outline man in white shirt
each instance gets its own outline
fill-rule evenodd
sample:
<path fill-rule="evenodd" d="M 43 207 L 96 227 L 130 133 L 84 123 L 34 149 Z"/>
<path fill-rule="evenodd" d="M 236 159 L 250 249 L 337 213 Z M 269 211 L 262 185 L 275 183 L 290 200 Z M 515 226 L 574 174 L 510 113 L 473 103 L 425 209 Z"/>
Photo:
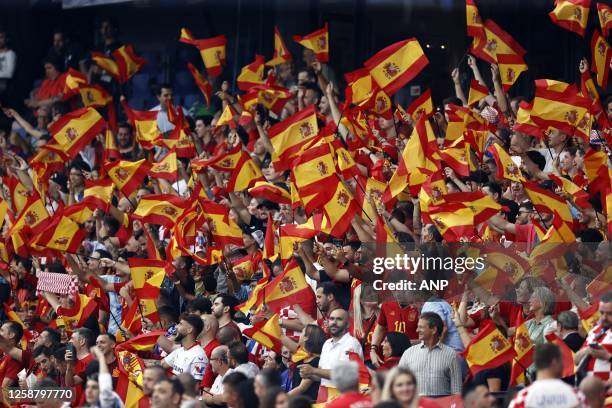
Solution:
<path fill-rule="evenodd" d="M 327 399 L 326 394 L 328 388 L 335 388 L 334 384 L 331 380 L 331 370 L 338 362 L 349 360 L 348 352 L 356 352 L 362 360 L 363 354 L 362 348 L 358 340 L 349 334 L 348 330 L 349 326 L 349 315 L 347 311 L 343 309 L 335 309 L 330 314 L 328 320 L 328 327 L 331 338 L 324 343 L 320 357 L 318 368 L 305 364 L 299 366 L 301 378 L 313 378 L 317 377 L 321 379 L 318 401 L 323 401 Z"/>
<path fill-rule="evenodd" d="M 172 100 L 173 94 L 173 90 L 170 84 L 165 83 L 160 85 L 159 89 L 156 95 L 159 102 L 159 104 L 151 109 L 151 111 L 159 111 L 157 118 L 158 127 L 161 133 L 165 134 L 173 130 L 175 126 L 169 121 L 168 114 L 168 103 Z M 179 106 L 177 108 L 175 105 L 175 109 L 179 108 L 183 110 L 184 115 L 187 115 L 188 113 L 185 109 Z"/>
<path fill-rule="evenodd" d="M 164 368 L 172 368 L 173 375 L 178 375 L 182 373 L 190 373 L 194 379 L 198 381 L 202 380 L 208 361 L 204 350 L 196 340 L 203 328 L 203 323 L 199 316 L 183 314 L 181 317 L 177 326 L 177 333 L 174 340 L 182 346 L 173 351 L 161 361 Z"/>
<path fill-rule="evenodd" d="M 538 408 L 542 407 L 553 408 L 574 408 L 582 406 L 582 398 L 576 390 L 564 382 L 560 379 L 563 371 L 563 361 L 560 349 L 556 344 L 548 343 L 536 345 L 534 359 L 537 372 L 535 382 L 518 393 L 511 402 L 509 408 Z"/>
<path fill-rule="evenodd" d="M 229 366 L 228 350 L 228 346 L 217 346 L 212 352 L 210 361 L 213 372 L 218 375 L 217 376 L 209 392 L 204 394 L 204 402 L 208 405 L 221 405 L 225 403 L 223 395 L 224 388 L 223 383 L 224 378 L 233 371 Z"/>

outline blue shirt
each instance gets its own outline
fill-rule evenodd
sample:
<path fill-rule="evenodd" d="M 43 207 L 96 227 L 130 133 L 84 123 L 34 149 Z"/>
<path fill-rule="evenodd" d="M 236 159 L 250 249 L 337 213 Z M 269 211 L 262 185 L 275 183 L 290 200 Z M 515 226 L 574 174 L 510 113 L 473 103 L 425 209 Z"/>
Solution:
<path fill-rule="evenodd" d="M 447 329 L 443 343 L 458 352 L 463 352 L 464 347 L 456 327 L 452 319 L 452 309 L 449 303 L 442 299 L 434 299 L 424 303 L 420 313 L 433 312 L 440 316 L 445 324 Z"/>

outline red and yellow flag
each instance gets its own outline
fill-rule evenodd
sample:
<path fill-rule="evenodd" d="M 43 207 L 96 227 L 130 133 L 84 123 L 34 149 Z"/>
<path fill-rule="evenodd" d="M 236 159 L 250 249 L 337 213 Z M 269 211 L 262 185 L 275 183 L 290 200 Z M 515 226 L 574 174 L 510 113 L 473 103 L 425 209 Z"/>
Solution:
<path fill-rule="evenodd" d="M 470 83 L 469 93 L 468 100 L 468 106 L 471 106 L 477 103 L 481 100 L 487 97 L 490 93 L 488 88 L 484 85 L 473 79 Z"/>
<path fill-rule="evenodd" d="M 282 332 L 279 323 L 279 316 L 277 312 L 273 316 L 268 319 L 264 319 L 256 324 L 252 327 L 243 330 L 243 334 L 270 350 L 272 350 L 278 353 L 282 348 Z"/>
<path fill-rule="evenodd" d="M 328 26 L 326 22 L 324 28 L 311 33 L 305 36 L 294 35 L 293 39 L 304 47 L 313 51 L 317 60 L 322 63 L 327 63 L 329 60 L 329 39 Z"/>
<path fill-rule="evenodd" d="M 108 179 L 104 179 L 100 180 L 86 180 L 85 184 L 85 188 L 82 201 L 80 202 L 87 204 L 92 209 L 99 208 L 106 212 L 108 211 L 108 207 L 111 202 L 114 188 L 112 180 Z"/>
<path fill-rule="evenodd" d="M 274 150 L 273 159 L 274 165 L 277 171 L 280 171 L 289 169 L 293 160 L 305 144 L 315 138 L 319 131 L 316 113 L 314 106 L 310 106 L 269 128 L 268 131 L 269 138 Z"/>
<path fill-rule="evenodd" d="M 151 259 L 129 258 L 128 261 L 131 277 L 136 294 L 141 299 L 155 299 L 159 297 L 160 292 L 160 288 L 167 273 L 167 265 L 165 261 Z"/>
<path fill-rule="evenodd" d="M 470 51 L 476 56 L 490 63 L 498 63 L 498 55 L 517 55 L 522 57 L 526 54 L 526 50 L 520 46 L 513 37 L 503 30 L 497 24 L 491 20 L 486 20 L 484 24 L 485 36 L 479 36 L 475 37 Z"/>
<path fill-rule="evenodd" d="M 345 95 L 347 104 L 358 104 L 368 99 L 371 95 L 373 91 L 373 80 L 369 72 L 366 68 L 362 68 L 345 74 L 345 78 L 347 83 L 347 87 L 345 91 Z"/>
<path fill-rule="evenodd" d="M 610 282 L 612 282 L 612 265 L 608 265 L 600 274 L 596 276 L 593 280 L 586 288 L 587 292 L 591 295 L 592 299 L 598 299 L 610 289 Z M 598 302 L 593 302 L 596 304 Z"/>
<path fill-rule="evenodd" d="M 521 182 L 525 180 L 524 176 L 523 176 L 519 166 L 515 163 L 503 147 L 497 144 L 492 144 L 487 151 L 492 154 L 496 164 L 496 179 L 506 179 L 517 182 Z"/>
<path fill-rule="evenodd" d="M 431 95 L 431 89 L 428 89 L 423 93 L 410 104 L 406 110 L 406 113 L 410 115 L 413 121 L 417 121 L 420 115 L 424 114 L 427 119 L 434 113 L 434 107 Z"/>
<path fill-rule="evenodd" d="M 64 81 L 63 100 L 68 100 L 77 93 L 80 87 L 88 84 L 86 76 L 80 72 L 70 67 L 64 75 Z"/>
<path fill-rule="evenodd" d="M 584 157 L 584 169 L 588 180 L 589 190 L 592 193 L 600 192 L 605 195 L 610 187 L 610 177 L 607 165 L 607 157 L 606 152 L 589 149 Z"/>
<path fill-rule="evenodd" d="M 555 0 L 555 9 L 549 13 L 551 20 L 557 25 L 567 30 L 574 32 L 584 38 L 584 36 L 588 20 L 590 4 L 591 0 Z"/>
<path fill-rule="evenodd" d="M 418 75 L 429 62 L 422 49 L 419 43 L 414 37 L 391 45 L 380 51 L 368 60 L 364 62 L 364 66 L 369 70 L 370 74 L 374 80 L 385 93 L 390 96 L 394 94 L 411 80 Z"/>
<path fill-rule="evenodd" d="M 178 178 L 178 167 L 177 160 L 178 162 L 177 154 L 175 149 L 168 152 L 159 162 L 152 164 L 150 171 L 150 173 L 153 177 L 167 180 L 171 182 L 176 182 Z"/>
<path fill-rule="evenodd" d="M 146 62 L 144 59 L 136 55 L 131 45 L 125 45 L 113 51 L 112 55 L 117 65 L 120 76 L 120 82 L 123 83 L 127 82 L 135 73 L 139 71 Z"/>
<path fill-rule="evenodd" d="M 62 318 L 65 325 L 66 330 L 71 333 L 84 325 L 88 318 L 95 312 L 98 307 L 97 301 L 90 297 L 82 294 L 78 294 L 73 298 L 74 304 L 71 308 L 58 308 L 57 315 Z"/>
<path fill-rule="evenodd" d="M 259 181 L 254 184 L 254 186 L 248 189 L 249 196 L 256 198 L 265 199 L 282 204 L 291 204 L 291 197 L 289 192 L 284 185 L 282 186 L 265 181 Z"/>
<path fill-rule="evenodd" d="M 91 52 L 91 57 L 94 62 L 102 69 L 112 76 L 116 81 L 121 82 L 121 74 L 117 63 L 112 57 L 108 56 L 103 53 L 99 52 Z"/>
<path fill-rule="evenodd" d="M 515 359 L 513 360 L 510 381 L 510 385 L 514 386 L 527 383 L 526 382 L 525 370 L 533 364 L 534 345 L 531 339 L 525 322 L 523 322 L 517 326 L 513 341 L 514 348 L 516 355 Z"/>
<path fill-rule="evenodd" d="M 244 191 L 257 182 L 265 182 L 265 178 L 260 168 L 246 151 L 241 150 L 239 158 L 235 168 L 232 172 L 226 188 L 228 192 L 233 192 Z"/>
<path fill-rule="evenodd" d="M 115 185 L 124 195 L 129 196 L 139 187 L 150 170 L 151 164 L 145 159 L 136 162 L 124 161 L 123 160 L 105 164 L 104 169 Z"/>
<path fill-rule="evenodd" d="M 473 337 L 470 343 L 462 354 L 467 362 L 471 373 L 474 375 L 483 370 L 497 367 L 512 360 L 516 354 L 511 344 L 495 326 L 492 322 L 481 329 L 477 335 Z"/>
<path fill-rule="evenodd" d="M 222 68 L 225 63 L 226 57 L 226 46 L 227 40 L 225 36 L 223 35 L 207 39 L 194 39 L 190 32 L 186 29 L 182 28 L 181 31 L 181 36 L 179 41 L 193 45 L 198 48 L 209 76 L 219 76 L 222 72 Z"/>
<path fill-rule="evenodd" d="M 312 238 L 316 235 L 321 232 L 329 233 L 329 222 L 323 214 L 319 213 L 309 218 L 304 224 L 287 224 L 279 226 L 279 248 L 282 261 L 285 262 L 292 258 L 295 245 L 301 242 Z"/>
<path fill-rule="evenodd" d="M 198 87 L 202 93 L 205 99 L 206 105 L 210 106 L 211 102 L 212 90 L 212 86 L 191 63 L 188 63 L 187 66 L 193 77 Z"/>
<path fill-rule="evenodd" d="M 515 54 L 497 54 L 497 60 L 499 71 L 500 79 L 504 90 L 507 91 L 516 81 L 521 73 L 528 70 L 528 68 L 522 56 Z"/>
<path fill-rule="evenodd" d="M 557 334 L 553 332 L 545 335 L 546 340 L 550 343 L 556 344 L 561 350 L 563 370 L 561 378 L 569 377 L 574 375 L 576 371 L 576 367 L 574 363 L 574 354 L 561 338 L 559 338 Z"/>
<path fill-rule="evenodd" d="M 80 95 L 84 107 L 103 107 L 112 101 L 112 96 L 104 89 L 99 85 L 84 85 L 77 90 Z"/>
<path fill-rule="evenodd" d="M 134 217 L 146 223 L 163 225 L 169 228 L 174 226 L 179 216 L 192 204 L 190 200 L 186 200 L 174 195 L 168 194 L 150 194 L 142 197 L 136 209 L 133 214 Z"/>
<path fill-rule="evenodd" d="M 607 38 L 612 27 L 612 7 L 604 3 L 597 3 L 597 8 L 600 25 L 603 36 Z"/>
<path fill-rule="evenodd" d="M 475 234 L 473 213 L 471 209 L 465 207 L 461 204 L 449 203 L 445 203 L 435 207 L 429 207 L 429 216 L 433 224 L 444 238 L 448 242 L 459 242 L 467 239 L 471 239 Z"/>
<path fill-rule="evenodd" d="M 202 214 L 207 225 L 208 229 L 216 243 L 220 245 L 234 244 L 240 246 L 244 246 L 243 237 L 242 229 L 229 217 L 229 213 L 226 207 L 211 201 L 205 200 L 200 201 L 203 213 Z"/>
<path fill-rule="evenodd" d="M 542 213 L 553 214 L 557 213 L 565 223 L 573 224 L 573 218 L 569 206 L 565 200 L 551 191 L 540 187 L 540 186 L 533 182 L 529 181 L 523 181 L 525 192 L 530 199 L 535 208 Z"/>
<path fill-rule="evenodd" d="M 264 239 L 263 254 L 262 253 L 263 259 L 274 261 L 277 257 L 280 251 L 278 246 L 275 241 L 275 233 L 276 229 L 271 215 L 269 212 L 267 222 L 266 231 Z"/>
<path fill-rule="evenodd" d="M 293 176 L 298 193 L 302 198 L 311 197 L 308 203 L 304 203 L 307 214 L 311 214 L 314 209 L 319 207 L 330 200 L 335 190 L 337 179 L 334 160 L 329 145 L 323 144 L 318 146 L 310 148 L 300 155 L 292 164 L 293 172 Z"/>
<path fill-rule="evenodd" d="M 42 247 L 68 253 L 76 253 L 81 244 L 86 239 L 86 232 L 82 229 L 74 221 L 58 212 L 54 217 L 50 224 L 48 224 L 40 235 L 30 241 L 29 245 L 32 246 Z"/>
<path fill-rule="evenodd" d="M 103 154 L 103 163 L 120 160 L 121 159 L 121 155 L 115 141 L 115 138 L 111 129 L 108 127 L 105 133 L 105 138 Z"/>
<path fill-rule="evenodd" d="M 596 73 L 596 82 L 602 89 L 606 89 L 608 81 L 608 76 L 610 68 L 610 64 L 612 59 L 612 49 L 604 37 L 595 29 L 591 42 L 591 50 L 592 54 L 591 63 L 591 68 L 592 72 Z"/>
<path fill-rule="evenodd" d="M 118 352 L 123 350 L 136 353 L 141 352 L 151 351 L 156 347 L 157 341 L 159 337 L 165 335 L 166 331 L 164 330 L 157 330 L 146 333 L 144 333 L 125 341 L 117 344 L 116 349 Z"/>
<path fill-rule="evenodd" d="M 291 60 L 292 56 L 285 44 L 278 28 L 275 25 L 274 36 L 274 53 L 272 59 L 266 62 L 265 65 L 270 66 L 275 66 Z"/>
<path fill-rule="evenodd" d="M 130 108 L 124 99 L 121 103 L 128 118 L 135 132 L 136 139 L 141 146 L 146 149 L 153 149 L 161 137 L 161 133 L 158 127 L 157 122 L 158 111 L 136 111 Z"/>
<path fill-rule="evenodd" d="M 581 188 L 565 177 L 559 177 L 551 173 L 549 177 L 556 185 L 571 196 L 574 202 L 581 208 L 587 208 L 591 206 L 589 202 L 589 198 L 588 193 Z"/>
<path fill-rule="evenodd" d="M 282 308 L 296 304 L 300 305 L 305 311 L 312 310 L 314 302 L 314 292 L 311 286 L 307 283 L 303 272 L 295 259 L 292 259 L 286 266 L 283 272 L 277 276 L 265 286 L 265 289 L 262 294 L 263 302 L 272 311 L 277 312 Z"/>
<path fill-rule="evenodd" d="M 350 228 L 352 219 L 360 210 L 351 192 L 340 179 L 336 175 L 336 187 L 332 190 L 334 193 L 327 203 L 323 205 L 323 210 L 329 220 L 330 228 L 329 235 L 339 238 L 342 238 L 348 228 Z"/>
<path fill-rule="evenodd" d="M 467 35 L 471 37 L 485 36 L 483 22 L 477 7 L 473 0 L 466 0 L 466 9 L 467 31 Z"/>
<path fill-rule="evenodd" d="M 263 85 L 264 83 L 263 77 L 264 73 L 264 56 L 257 54 L 254 61 L 250 64 L 243 67 L 240 73 L 237 78 L 237 82 L 239 90 L 245 91 L 249 90 L 252 86 L 259 85 Z"/>
<path fill-rule="evenodd" d="M 28 341 L 32 340 L 34 337 L 33 333 L 26 327 L 22 320 L 19 316 L 12 308 L 8 303 L 4 303 L 3 307 L 6 317 L 11 321 L 18 323 L 22 328 L 24 333 L 20 344 L 22 350 L 27 350 L 28 346 Z"/>
<path fill-rule="evenodd" d="M 143 405 L 149 403 L 142 390 L 143 378 L 145 367 L 144 362 L 135 354 L 129 351 L 124 350 L 116 351 L 116 359 L 118 363 L 119 375 L 117 382 L 116 391 L 119 396 L 124 403 L 125 408 L 144 408 Z"/>
<path fill-rule="evenodd" d="M 57 145 L 61 149 L 60 153 L 68 159 L 75 157 L 81 150 L 95 138 L 97 134 L 102 133 L 105 126 L 105 122 L 101 115 L 92 107 L 85 107 L 66 114 L 48 127 L 48 131 L 53 137 L 49 143 Z"/>
<path fill-rule="evenodd" d="M 236 123 L 234 119 L 238 114 L 234 109 L 231 104 L 227 104 L 221 115 L 218 120 L 215 126 L 218 128 L 225 125 L 229 125 L 232 128 L 236 128 Z"/>

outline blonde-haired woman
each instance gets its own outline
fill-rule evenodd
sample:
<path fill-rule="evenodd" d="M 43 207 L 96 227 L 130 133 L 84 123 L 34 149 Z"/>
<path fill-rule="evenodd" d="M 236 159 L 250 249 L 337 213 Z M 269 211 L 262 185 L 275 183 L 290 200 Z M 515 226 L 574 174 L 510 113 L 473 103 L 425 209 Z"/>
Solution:
<path fill-rule="evenodd" d="M 419 399 L 417 391 L 417 387 L 416 378 L 412 371 L 408 369 L 399 367 L 395 367 L 387 373 L 381 397 L 381 401 L 396 401 L 404 408 L 415 408 L 419 406 Z"/>

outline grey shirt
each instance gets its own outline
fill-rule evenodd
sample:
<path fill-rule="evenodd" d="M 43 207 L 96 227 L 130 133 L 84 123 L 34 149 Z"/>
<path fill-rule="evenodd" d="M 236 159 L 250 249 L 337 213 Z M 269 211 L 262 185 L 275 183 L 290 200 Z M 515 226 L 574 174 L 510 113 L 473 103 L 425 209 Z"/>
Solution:
<path fill-rule="evenodd" d="M 420 343 L 411 347 L 405 351 L 400 360 L 398 366 L 410 369 L 416 376 L 418 391 L 419 395 L 430 396 L 440 396 L 454 394 L 460 394 L 462 386 L 461 369 L 456 352 L 450 347 L 443 344 L 439 343 L 430 350 L 424 343 Z"/>

